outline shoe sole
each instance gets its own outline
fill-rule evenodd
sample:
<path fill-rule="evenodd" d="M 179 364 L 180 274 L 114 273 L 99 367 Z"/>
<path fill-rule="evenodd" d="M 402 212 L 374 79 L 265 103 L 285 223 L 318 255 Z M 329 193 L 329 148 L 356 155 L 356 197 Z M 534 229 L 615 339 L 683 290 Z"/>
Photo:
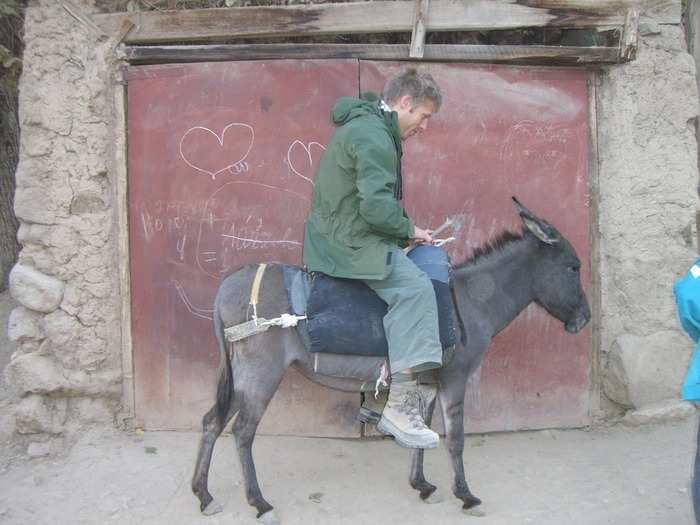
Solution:
<path fill-rule="evenodd" d="M 423 449 L 433 449 L 438 447 L 440 439 L 423 442 L 410 441 L 403 436 L 406 435 L 402 432 L 390 422 L 382 418 L 377 426 L 378 431 L 385 435 L 392 436 L 398 444 L 406 448 Z"/>

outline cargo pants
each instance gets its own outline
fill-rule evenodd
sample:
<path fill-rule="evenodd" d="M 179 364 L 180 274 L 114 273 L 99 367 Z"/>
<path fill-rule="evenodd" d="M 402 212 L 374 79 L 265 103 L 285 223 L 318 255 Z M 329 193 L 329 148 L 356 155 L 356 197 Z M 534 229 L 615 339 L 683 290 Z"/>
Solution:
<path fill-rule="evenodd" d="M 440 342 L 437 305 L 432 284 L 428 276 L 413 263 L 399 247 L 390 247 L 391 269 L 387 277 L 381 280 L 364 280 L 388 306 L 387 313 L 383 319 L 383 325 L 387 339 L 389 360 L 392 374 L 403 372 L 410 368 L 414 373 L 442 366 L 442 346 Z"/>

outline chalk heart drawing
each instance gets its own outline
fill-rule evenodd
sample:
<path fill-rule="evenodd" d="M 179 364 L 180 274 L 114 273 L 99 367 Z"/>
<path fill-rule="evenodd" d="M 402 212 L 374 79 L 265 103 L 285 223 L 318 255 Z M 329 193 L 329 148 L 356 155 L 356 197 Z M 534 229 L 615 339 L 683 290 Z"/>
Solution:
<path fill-rule="evenodd" d="M 182 137 L 179 144 L 180 156 L 185 163 L 199 172 L 208 174 L 214 181 L 219 174 L 228 171 L 244 162 L 253 147 L 255 136 L 254 130 L 249 124 L 235 122 L 227 125 L 218 133 L 204 126 L 195 126 L 189 129 Z"/>
<path fill-rule="evenodd" d="M 287 162 L 290 169 L 293 174 L 307 181 L 313 185 L 313 178 L 318 161 L 326 148 L 320 143 L 313 141 L 306 143 L 299 140 L 294 140 L 289 147 L 287 154 Z"/>

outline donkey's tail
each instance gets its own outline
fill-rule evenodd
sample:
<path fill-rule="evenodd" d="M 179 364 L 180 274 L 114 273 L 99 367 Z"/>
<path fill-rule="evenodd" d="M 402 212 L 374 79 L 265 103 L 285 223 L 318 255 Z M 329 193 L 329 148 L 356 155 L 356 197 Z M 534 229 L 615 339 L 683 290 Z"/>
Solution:
<path fill-rule="evenodd" d="M 233 378 L 231 362 L 231 356 L 228 350 L 228 344 L 225 337 L 223 322 L 219 314 L 218 308 L 215 306 L 213 319 L 214 323 L 215 333 L 219 345 L 220 355 L 219 379 L 217 387 L 216 402 L 216 415 L 217 419 L 222 426 L 226 424 L 233 397 Z"/>

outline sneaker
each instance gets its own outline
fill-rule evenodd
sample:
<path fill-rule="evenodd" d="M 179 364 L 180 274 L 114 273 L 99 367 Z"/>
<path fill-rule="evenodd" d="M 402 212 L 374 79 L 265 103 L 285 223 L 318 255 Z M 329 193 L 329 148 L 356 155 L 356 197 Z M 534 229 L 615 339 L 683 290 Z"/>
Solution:
<path fill-rule="evenodd" d="M 439 441 L 439 435 L 426 426 L 422 416 L 424 403 L 424 399 L 416 382 L 400 382 L 391 384 L 388 399 L 377 428 L 383 434 L 393 436 L 399 445 L 409 448 L 437 448 Z"/>

